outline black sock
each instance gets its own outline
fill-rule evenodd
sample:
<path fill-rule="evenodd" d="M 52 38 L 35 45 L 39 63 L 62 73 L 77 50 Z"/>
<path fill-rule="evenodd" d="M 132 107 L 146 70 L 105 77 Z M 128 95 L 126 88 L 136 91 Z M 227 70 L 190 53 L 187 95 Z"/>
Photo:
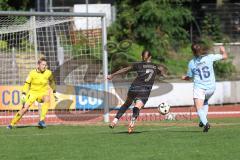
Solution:
<path fill-rule="evenodd" d="M 130 106 L 121 106 L 115 117 L 115 118 L 120 119 L 122 116 L 126 111 L 129 107 Z"/>
<path fill-rule="evenodd" d="M 135 118 L 135 121 L 139 115 L 140 109 L 138 107 L 134 107 L 133 109 L 133 113 L 132 117 Z"/>

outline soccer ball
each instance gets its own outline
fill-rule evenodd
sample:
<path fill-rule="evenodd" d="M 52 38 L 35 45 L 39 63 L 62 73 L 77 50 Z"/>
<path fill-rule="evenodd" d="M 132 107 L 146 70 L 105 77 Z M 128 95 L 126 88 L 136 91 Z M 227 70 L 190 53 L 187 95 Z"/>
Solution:
<path fill-rule="evenodd" d="M 169 113 L 170 109 L 170 105 L 165 102 L 162 102 L 160 105 L 159 103 L 158 110 L 160 113 L 160 114 L 165 115 Z"/>

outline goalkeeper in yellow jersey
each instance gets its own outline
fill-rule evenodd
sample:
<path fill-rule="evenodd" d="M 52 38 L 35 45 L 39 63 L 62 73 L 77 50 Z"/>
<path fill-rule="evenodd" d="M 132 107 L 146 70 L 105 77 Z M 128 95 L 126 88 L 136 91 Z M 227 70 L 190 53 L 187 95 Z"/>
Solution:
<path fill-rule="evenodd" d="M 54 91 L 53 92 L 55 95 L 55 90 L 56 88 L 55 83 L 52 72 L 51 71 L 47 69 L 47 62 L 45 58 L 40 58 L 37 64 L 37 68 L 31 71 L 30 72 L 23 87 L 21 101 L 23 105 L 23 107 L 15 116 L 8 127 L 10 129 L 18 122 L 27 111 L 32 104 L 36 101 L 41 102 L 43 102 L 39 124 L 38 122 L 39 127 L 43 128 L 47 127 L 44 121 L 47 112 L 50 105 L 50 92 Z"/>

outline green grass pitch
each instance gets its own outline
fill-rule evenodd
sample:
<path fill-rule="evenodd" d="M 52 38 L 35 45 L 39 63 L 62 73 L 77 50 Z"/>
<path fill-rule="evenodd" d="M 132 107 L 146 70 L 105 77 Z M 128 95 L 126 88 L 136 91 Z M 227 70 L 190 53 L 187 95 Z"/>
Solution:
<path fill-rule="evenodd" d="M 212 126 L 208 133 L 203 133 L 201 128 L 198 127 L 196 121 L 155 122 L 152 123 L 146 122 L 137 125 L 136 133 L 128 135 L 126 126 L 122 125 L 118 126 L 112 130 L 106 125 L 70 126 L 49 126 L 45 129 L 39 129 L 36 127 L 21 127 L 8 130 L 4 127 L 0 127 L 0 159 L 3 160 L 240 160 L 240 118 L 225 119 L 211 120 Z"/>

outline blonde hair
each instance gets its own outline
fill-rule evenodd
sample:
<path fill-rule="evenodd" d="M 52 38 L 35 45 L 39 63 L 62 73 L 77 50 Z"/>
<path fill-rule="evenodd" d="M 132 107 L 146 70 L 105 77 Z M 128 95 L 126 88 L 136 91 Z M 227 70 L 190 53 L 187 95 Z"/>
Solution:
<path fill-rule="evenodd" d="M 37 63 L 39 64 L 43 61 L 47 62 L 47 61 L 45 57 L 41 57 L 41 59 L 40 57 Z"/>

